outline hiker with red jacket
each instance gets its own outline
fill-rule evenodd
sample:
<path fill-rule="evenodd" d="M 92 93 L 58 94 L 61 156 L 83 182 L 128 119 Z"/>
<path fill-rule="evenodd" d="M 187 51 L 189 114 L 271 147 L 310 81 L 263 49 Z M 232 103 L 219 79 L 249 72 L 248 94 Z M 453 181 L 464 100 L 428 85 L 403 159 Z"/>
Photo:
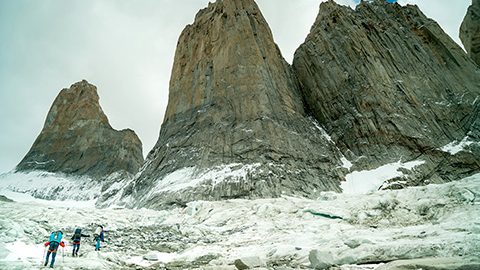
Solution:
<path fill-rule="evenodd" d="M 63 233 L 61 231 L 57 231 L 51 233 L 49 241 L 44 243 L 45 247 L 49 246 L 49 247 L 44 265 L 46 267 L 49 261 L 50 254 L 52 254 L 52 259 L 50 264 L 50 268 L 53 268 L 53 264 L 54 265 L 57 252 L 59 246 L 65 247 L 64 241 L 60 241 L 62 240 Z"/>
<path fill-rule="evenodd" d="M 78 256 L 78 253 L 80 246 L 81 237 L 90 237 L 90 235 L 83 234 L 81 231 L 81 228 L 76 228 L 74 233 L 71 239 L 73 243 L 72 257 L 77 256 Z"/>

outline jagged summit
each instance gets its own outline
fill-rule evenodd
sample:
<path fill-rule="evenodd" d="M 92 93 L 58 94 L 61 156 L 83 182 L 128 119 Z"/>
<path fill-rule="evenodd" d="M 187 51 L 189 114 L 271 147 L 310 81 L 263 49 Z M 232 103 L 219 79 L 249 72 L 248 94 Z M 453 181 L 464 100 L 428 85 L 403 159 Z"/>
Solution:
<path fill-rule="evenodd" d="M 149 154 L 145 165 L 133 188 L 128 191 L 125 196 L 133 195 L 137 200 L 137 205 L 157 206 L 176 203 L 181 204 L 192 199 L 214 199 L 244 197 L 278 196 L 284 193 L 308 195 L 320 190 L 339 190 L 339 181 L 346 170 L 341 167 L 341 155 L 316 125 L 315 121 L 307 117 L 295 77 L 273 40 L 272 32 L 255 2 L 251 0 L 216 1 L 198 13 L 193 24 L 186 27 L 179 38 L 171 77 L 168 107 L 157 144 Z M 155 192 L 150 191 L 153 186 L 157 187 Z"/>
<path fill-rule="evenodd" d="M 224 98 L 229 87 L 245 86 L 235 91 L 244 91 L 246 95 L 256 91 L 258 95 L 266 93 L 268 87 L 278 89 L 270 98 L 277 99 L 282 106 L 278 107 L 266 101 L 267 97 L 261 95 L 261 100 L 251 100 L 243 99 L 235 100 L 242 107 L 250 109 L 236 116 L 244 118 L 256 118 L 260 116 L 270 115 L 275 112 L 283 113 L 287 106 L 289 111 L 303 113 L 303 108 L 298 95 L 291 93 L 290 88 L 294 86 L 290 79 L 281 78 L 290 76 L 290 71 L 279 50 L 273 40 L 272 34 L 256 3 L 252 0 L 222 0 L 210 5 L 197 14 L 194 24 L 187 26 L 179 38 L 170 85 L 170 96 L 164 122 L 189 110 L 196 114 L 192 108 L 209 106 L 220 98 Z M 279 78 L 275 85 L 268 85 L 260 80 L 266 79 L 270 81 Z M 251 103 L 259 105 L 252 107 Z"/>
<path fill-rule="evenodd" d="M 76 175 L 105 176 L 111 173 L 123 170 L 133 174 L 137 172 L 143 161 L 141 141 L 132 130 L 117 131 L 112 128 L 100 106 L 96 87 L 85 80 L 73 84 L 70 88 L 62 89 L 53 103 L 47 116 L 42 130 L 30 150 L 21 162 L 16 167 L 17 171 L 41 170 L 51 172 L 59 172 Z"/>
<path fill-rule="evenodd" d="M 332 138 L 343 151 L 350 150 L 357 156 L 356 165 L 370 170 L 388 162 L 418 160 L 426 162 L 417 171 L 417 178 L 409 179 L 408 183 L 425 183 L 429 181 L 446 181 L 456 179 L 461 175 L 480 170 L 478 159 L 479 155 L 463 153 L 453 157 L 441 150 L 442 146 L 454 141 L 460 142 L 467 137 L 478 117 L 480 88 L 479 71 L 462 50 L 433 20 L 427 18 L 416 6 L 392 4 L 383 1 L 363 2 L 355 10 L 329 2 L 320 4 L 320 12 L 304 44 L 296 51 L 293 63 L 294 70 L 299 79 L 306 103 L 320 123 L 324 124 Z"/>
<path fill-rule="evenodd" d="M 100 106 L 99 99 L 96 86 L 89 84 L 86 80 L 82 80 L 71 85 L 71 88 L 63 88 L 55 100 L 51 108 L 44 125 L 44 129 L 53 128 L 57 131 L 73 128 L 73 125 L 82 125 L 88 122 L 111 128 L 107 118 Z M 71 106 L 75 106 L 76 110 L 72 110 Z"/>
<path fill-rule="evenodd" d="M 469 8 L 460 28 L 460 38 L 469 56 L 480 66 L 480 0 L 472 0 L 472 4 Z"/>

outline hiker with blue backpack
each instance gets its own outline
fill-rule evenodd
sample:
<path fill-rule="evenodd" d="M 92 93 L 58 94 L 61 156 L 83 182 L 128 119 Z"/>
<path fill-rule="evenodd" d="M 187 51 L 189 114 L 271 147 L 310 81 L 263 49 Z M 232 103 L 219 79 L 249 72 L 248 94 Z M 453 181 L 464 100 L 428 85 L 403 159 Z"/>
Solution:
<path fill-rule="evenodd" d="M 104 235 L 103 226 L 99 225 L 96 229 L 94 233 L 94 240 L 96 241 L 95 250 L 95 251 L 99 251 L 100 249 L 100 241 L 104 242 Z"/>
<path fill-rule="evenodd" d="M 90 237 L 90 235 L 83 234 L 81 228 L 76 228 L 74 233 L 72 237 L 71 238 L 73 244 L 72 257 L 77 256 L 78 256 L 78 253 L 80 246 L 81 237 Z"/>
<path fill-rule="evenodd" d="M 49 261 L 50 254 L 52 254 L 52 259 L 50 264 L 50 268 L 53 268 L 55 261 L 56 256 L 59 246 L 65 247 L 65 245 L 63 241 L 62 240 L 63 233 L 60 231 L 54 231 L 56 232 L 52 232 L 50 236 L 49 241 L 44 243 L 45 247 L 49 246 L 45 261 L 44 266 L 47 266 Z"/>

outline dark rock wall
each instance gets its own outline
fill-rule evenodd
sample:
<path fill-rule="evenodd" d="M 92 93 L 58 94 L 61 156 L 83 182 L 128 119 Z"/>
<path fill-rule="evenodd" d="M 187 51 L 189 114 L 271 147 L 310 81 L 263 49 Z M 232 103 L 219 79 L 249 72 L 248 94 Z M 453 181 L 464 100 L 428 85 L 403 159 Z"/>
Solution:
<path fill-rule="evenodd" d="M 444 33 L 437 23 L 425 17 L 416 6 L 392 4 L 377 0 L 370 3 L 363 2 L 355 10 L 329 2 L 320 4 L 320 12 L 306 40 L 295 53 L 293 68 L 299 79 L 305 100 L 310 111 L 327 130 L 339 147 L 344 151 L 350 150 L 358 157 L 356 165 L 362 168 L 373 168 L 386 163 L 402 160 L 422 159 L 427 161 L 426 169 L 417 177 L 423 179 L 435 177 L 439 181 L 447 180 L 479 170 L 478 156 L 473 155 L 455 161 L 455 166 L 450 164 L 453 158 L 437 149 L 453 140 L 462 140 L 478 119 L 479 100 L 480 88 L 479 70 L 456 43 Z M 453 167 L 462 166 L 461 173 Z"/>

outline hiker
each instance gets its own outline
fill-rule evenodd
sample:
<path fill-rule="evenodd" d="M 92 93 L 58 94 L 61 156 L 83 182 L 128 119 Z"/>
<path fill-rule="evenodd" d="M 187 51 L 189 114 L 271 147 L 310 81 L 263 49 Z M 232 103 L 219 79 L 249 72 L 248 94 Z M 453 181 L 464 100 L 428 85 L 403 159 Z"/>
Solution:
<path fill-rule="evenodd" d="M 50 254 L 52 254 L 52 259 L 50 264 L 50 268 L 53 268 L 54 262 L 55 264 L 55 259 L 59 245 L 63 247 L 65 247 L 64 241 L 60 241 L 62 240 L 63 233 L 60 231 L 55 231 L 57 232 L 52 232 L 50 236 L 49 241 L 44 243 L 45 247 L 49 246 L 49 247 L 44 265 L 46 267 L 49 261 Z"/>
<path fill-rule="evenodd" d="M 76 228 L 74 233 L 71 239 L 73 242 L 73 244 L 72 257 L 77 256 L 78 256 L 78 253 L 80 246 L 81 237 L 90 237 L 90 235 L 83 234 L 81 231 L 81 228 Z"/>
<path fill-rule="evenodd" d="M 104 242 L 104 235 L 103 226 L 99 225 L 96 229 L 94 233 L 94 238 L 96 242 L 95 249 L 95 251 L 99 251 L 100 249 L 100 241 Z"/>

